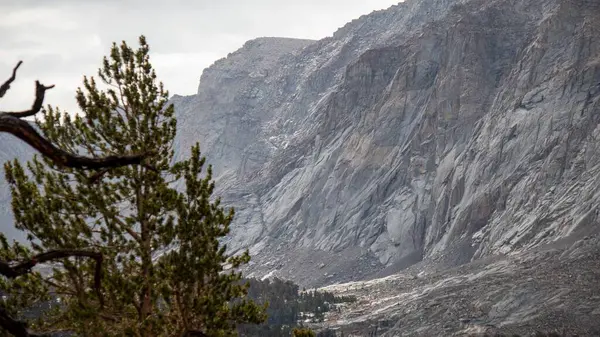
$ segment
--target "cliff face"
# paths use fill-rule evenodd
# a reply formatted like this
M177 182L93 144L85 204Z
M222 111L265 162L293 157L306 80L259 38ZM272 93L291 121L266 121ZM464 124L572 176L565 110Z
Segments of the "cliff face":
M369 321L384 322L381 333L431 336L484 331L488 325L510 327L503 331L522 332L537 327L574 326L585 335L598 319L598 295L600 168L600 2L593 0L409 0L399 5L358 18L321 41L269 38L254 39L203 72L197 95L172 97L178 116L177 156L182 159L196 141L215 169L218 192L225 204L236 207L236 217L228 247L233 250L250 248L254 258L247 272L252 276L280 276L308 287L388 275L404 268L402 275L376 281L338 286L337 292L357 294L374 306L352 308L331 324L353 333L371 328ZM8 136L3 136L2 161L16 157L30 159L31 149ZM9 193L0 185L3 233L10 229ZM544 316L543 325L530 323Z
M534 1L500 0L414 0L359 18L337 31L333 36L317 42L270 38L249 41L244 47L204 71L197 96L173 97L179 116L181 151L197 139L219 175L219 192L238 212L229 248L251 247L255 263L251 270L257 276L269 273L312 285L365 277L383 269L388 273L421 261L441 267L452 266L488 256L526 249L561 238L597 231L599 150L600 44L600 9L597 1L538 0Z
M413 0L358 18L321 41L269 38L254 39L203 72L197 95L173 97L179 120L178 156L186 156L190 146L198 140L217 174L218 194L238 211L229 247L233 250L249 247L256 258L249 271L258 277L267 274L290 277L307 286L388 274L416 263L443 268L494 255L526 250L565 237L577 238L596 232L599 200L599 157L600 37L599 3L594 0L485 0ZM32 150L6 134L1 159L30 158ZM1 188L3 230L12 230L8 189Z

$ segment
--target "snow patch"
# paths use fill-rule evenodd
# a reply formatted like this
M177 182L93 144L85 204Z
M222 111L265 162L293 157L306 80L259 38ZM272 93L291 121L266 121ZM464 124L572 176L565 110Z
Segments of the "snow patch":
M273 270L268 273L261 278L261 281L264 281L270 278L274 277L275 274L277 270L275 270L277 269Z

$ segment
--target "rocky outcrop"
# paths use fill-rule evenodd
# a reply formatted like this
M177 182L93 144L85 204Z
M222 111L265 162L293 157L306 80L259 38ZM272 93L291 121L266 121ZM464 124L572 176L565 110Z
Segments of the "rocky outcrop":
M171 99L177 107L179 132L177 147L182 155L196 142L201 141L203 149L210 149L211 164L220 176L232 174L236 177L242 177L267 161L270 150L270 144L278 141L266 138L261 133L261 129L272 120L276 109L295 88L289 88L285 80L275 76L287 59L293 56L294 52L314 41L277 38L260 38L248 42L239 50L220 60L203 72L197 95L185 97L176 96Z
M392 272L421 261L442 268L490 256L527 249L578 233L597 231L598 178L597 132L600 89L600 19L597 1L540 0L534 1L500 0L412 0L356 19L327 38L317 42L270 38L254 40L235 53L204 71L197 96L173 98L179 114L181 149L186 149L190 140L199 140L210 162L217 167L219 194L239 211L229 245L233 249L250 248L255 257L251 271L258 276L268 274L289 277L307 286L363 278L385 269Z

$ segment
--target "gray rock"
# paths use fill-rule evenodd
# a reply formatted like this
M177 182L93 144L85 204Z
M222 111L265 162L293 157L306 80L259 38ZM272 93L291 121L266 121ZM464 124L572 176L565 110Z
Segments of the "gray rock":
M210 162L216 166L218 193L238 211L229 247L235 250L249 247L259 267L253 266L253 273L269 273L259 268L269 260L294 259L285 266L300 284L310 286L333 282L312 271L319 260L326 259L329 273L337 272L333 281L364 278L384 268L399 270L423 259L446 268L497 254L506 254L581 233L595 232L599 201L598 109L600 93L600 43L596 37L600 24L596 2L483 0L413 0L356 19L319 42L271 38L254 40L203 72L197 96L174 98L181 128L179 150L183 157L191 142L199 140Z
M552 332L556 331L565 336L597 336L600 332L597 322L600 312L597 308L599 302L597 281L600 276L600 269L596 268L600 260L600 236L596 235L576 249L587 254L583 257L570 255L574 249L567 240L504 256L491 257L454 268L426 275L416 280L405 273L375 280L333 285L321 289L343 296L355 296L358 301L342 306L340 312L328 313L323 323L312 326L316 331L326 327L340 331L345 335L370 336L367 328L377 321L378 336L455 336L514 335L529 336L538 331Z
M600 185L600 4L595 0L409 0L387 9L359 17L320 42L267 37L254 40L202 72L197 95L172 97L178 115L177 158L187 157L191 145L198 141L216 173L217 192L225 205L236 207L236 219L226 244L234 251L249 248L255 262L246 272L254 277L281 274L307 287L393 275L403 281L364 291L401 299L377 298L380 308L360 308L334 324L368 332L375 320L391 336L400 333L426 336L504 331L520 333L553 326L590 327L597 321L598 307L597 243ZM371 281L380 286L388 281L380 278ZM396 274L403 270L416 278ZM470 323L458 321L469 316Z

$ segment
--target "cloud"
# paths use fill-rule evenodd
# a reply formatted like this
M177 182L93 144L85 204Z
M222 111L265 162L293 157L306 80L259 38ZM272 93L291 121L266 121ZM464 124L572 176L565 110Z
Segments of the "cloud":
M302 1L258 0L247 1L237 0L176 0L168 1L150 0L96 1L56 0L51 2L43 0L2 0L0 7L0 81L9 76L11 70L18 60L24 60L17 80L8 94L0 102L0 110L23 109L30 106L33 100L34 81L38 79L46 84L56 84L56 88L48 92L46 102L73 112L78 112L74 97L76 88L81 85L83 75L95 75L103 56L107 54L113 41L125 40L132 45L136 45L138 36L144 33L151 47L151 58L159 76L171 94L195 94L202 70L216 60L241 47L246 40L263 36L275 36L319 39L333 34L336 29L360 15L395 4L398 0L306 0Z

